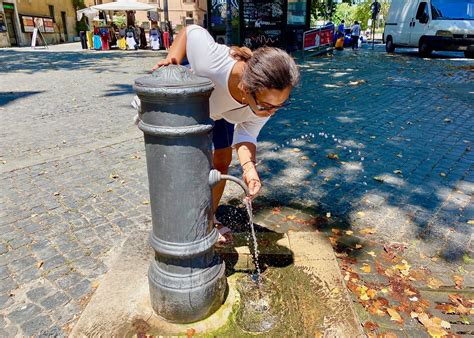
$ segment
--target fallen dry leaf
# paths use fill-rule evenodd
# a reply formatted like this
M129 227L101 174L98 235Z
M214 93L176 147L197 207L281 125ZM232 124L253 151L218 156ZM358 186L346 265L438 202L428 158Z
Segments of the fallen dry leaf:
M360 244L356 244L355 247L355 249L361 249L363 246Z
M371 271L371 269L370 265L366 264L365 262L361 268L360 268L363 272L368 273L372 272Z
M444 283L434 277L430 277L428 280L427 284L429 288L434 289L439 289L443 284Z
M370 321L366 321L363 325L364 328L369 331L375 331L379 326L375 323Z
M37 268L39 269L43 266L44 262L42 261L41 261L37 263Z
M197 331L193 328L188 328L186 331L187 338L192 338L196 332Z
M307 156L302 156L301 159L304 160L309 160L309 157Z
M437 304L435 308L441 311L442 313L447 314L456 314L457 311L455 307L451 304Z
M394 309L390 308L387 308L387 311L390 316L391 316L391 320L396 322L400 324L404 323L403 322L403 320L399 313Z
M441 325L442 320L436 317L432 318L428 318L430 317L425 313L418 313L416 317L421 324L426 328L429 334L433 337L440 337L445 336L449 333L443 329L442 324Z
M377 231L376 230L375 228L366 228L361 230L360 229L360 233L365 235L368 234L373 234Z
M464 278L461 276L457 275L453 275L452 277L454 281L456 286L454 287L457 289L461 289L463 285L464 281Z
M292 151L296 153L301 152L301 149L297 148L293 148Z
M282 213L281 212L281 208L280 207L276 207L274 208L273 208L271 212L273 215L278 214Z
M474 225L474 220L469 220L467 223L467 224L472 225Z
M365 216L365 212L361 211L360 211L355 214L359 217L364 217Z
M374 299L377 294L377 291L374 289L368 289L370 290L366 290L368 291L366 292L368 296L370 299Z
M377 256L374 251L370 251L368 252L367 253L367 254L373 257L376 257Z
M339 160L339 156L337 154L333 153L329 153L327 156L327 158L337 160Z
M346 229L345 234L349 236L352 235L353 235L353 231L351 230L347 230Z

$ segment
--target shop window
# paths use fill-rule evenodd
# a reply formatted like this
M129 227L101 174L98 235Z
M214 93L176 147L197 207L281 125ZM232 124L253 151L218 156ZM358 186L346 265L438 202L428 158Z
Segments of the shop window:
M50 16L52 19L54 23L55 21L55 10L53 5L48 5Z
M290 25L305 25L306 21L306 15L307 1L305 0L289 0L288 3L287 20L287 24Z

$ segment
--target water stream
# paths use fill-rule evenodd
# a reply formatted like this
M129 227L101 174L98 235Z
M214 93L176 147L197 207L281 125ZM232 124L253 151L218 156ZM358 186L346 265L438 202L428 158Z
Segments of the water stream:
M253 239L253 245L254 249L253 258L256 269L256 273L252 276L258 288L260 287L261 281L261 269L259 263L259 257L258 244L256 235L253 221L253 217L252 202L250 198L246 197L245 197L243 202L247 210L252 239Z

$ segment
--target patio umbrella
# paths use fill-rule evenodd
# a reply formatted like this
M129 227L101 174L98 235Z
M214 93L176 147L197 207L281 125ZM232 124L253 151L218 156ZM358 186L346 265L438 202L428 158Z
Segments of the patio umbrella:
M77 21L80 21L84 15L85 16L89 19L90 22L95 16L99 15L99 11L95 9L91 8L85 8L77 11L76 12L77 17Z
M154 6L139 2L131 0L117 0L119 1L93 6L91 8L102 11L145 11L156 10L157 6Z

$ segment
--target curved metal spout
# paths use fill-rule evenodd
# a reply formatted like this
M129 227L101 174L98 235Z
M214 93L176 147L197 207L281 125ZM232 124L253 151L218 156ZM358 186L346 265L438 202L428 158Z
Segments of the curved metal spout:
M215 185L222 180L227 180L232 181L236 183L241 186L241 187L244 191L247 197L248 195L249 197L249 192L248 188L245 183L241 180L233 176L229 175L225 175L221 174L218 170L214 169L213 168L210 172L209 177L209 183L211 187Z

